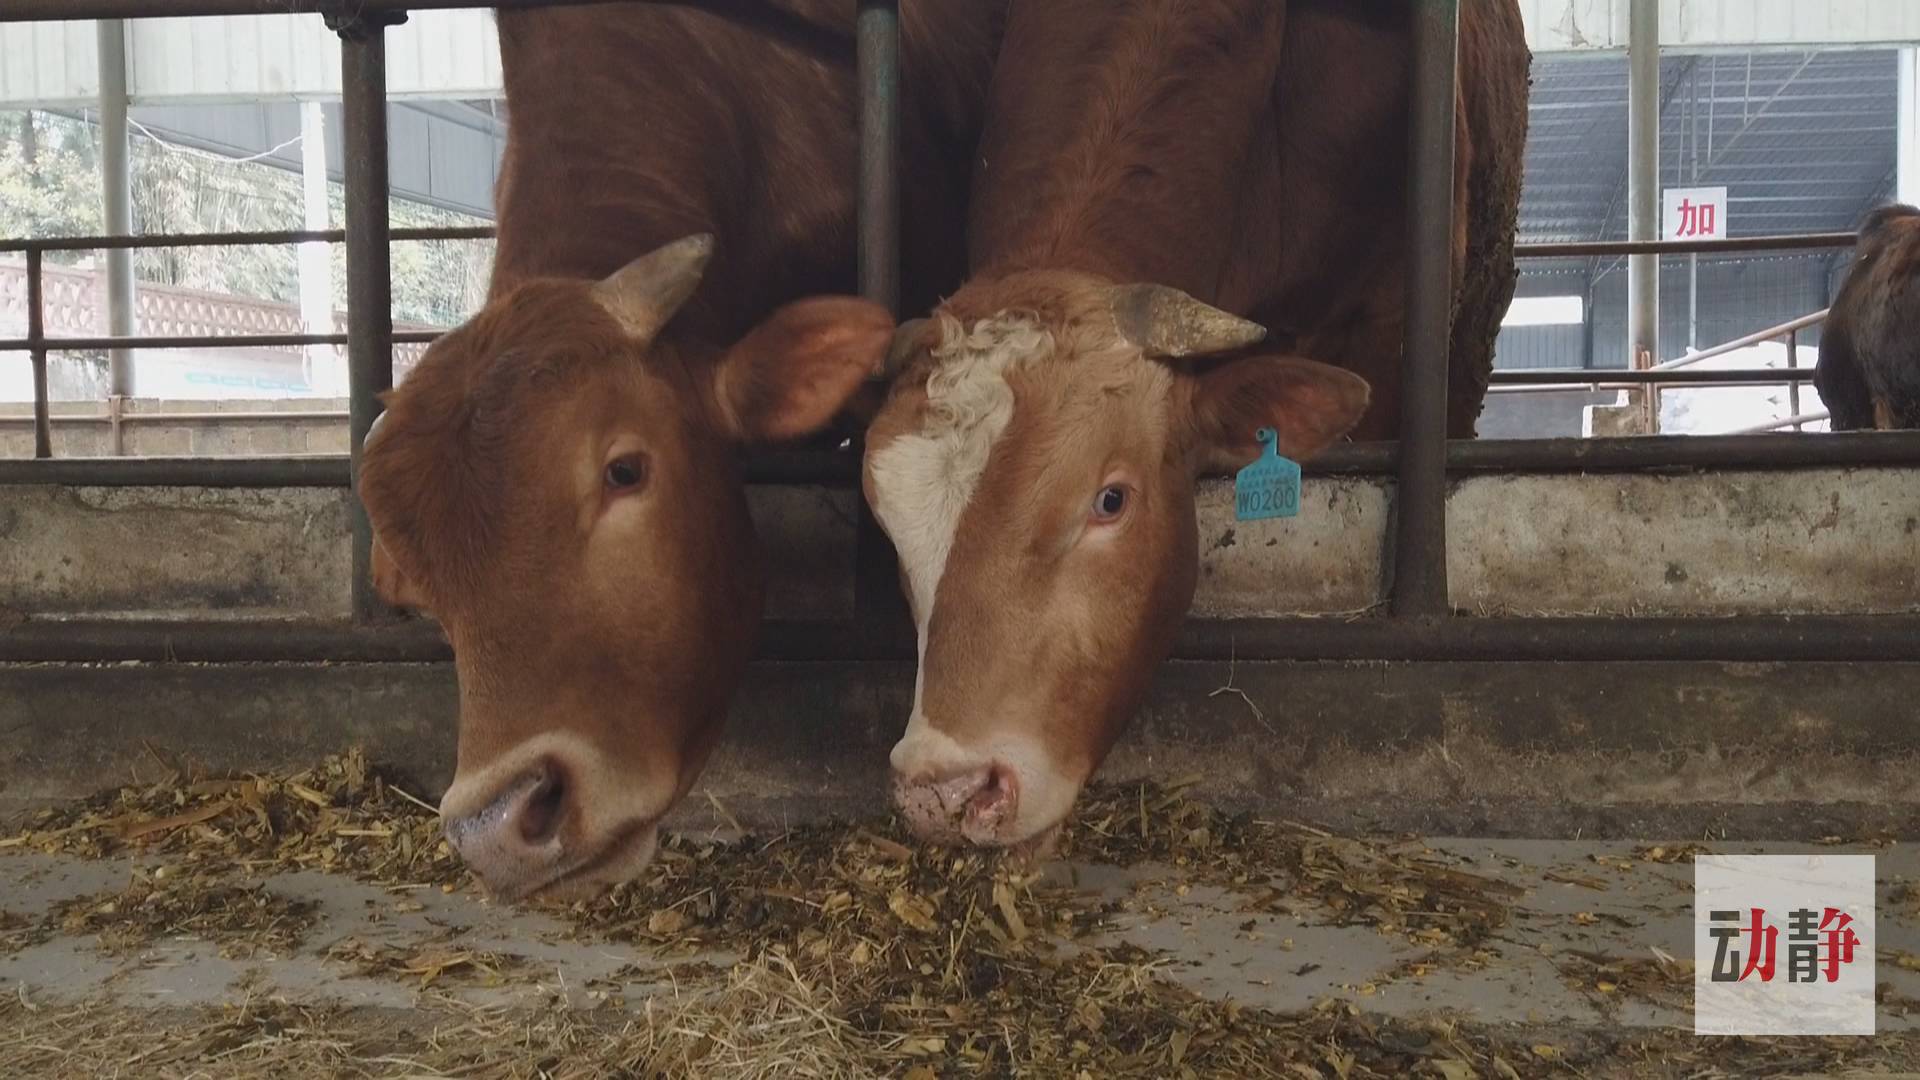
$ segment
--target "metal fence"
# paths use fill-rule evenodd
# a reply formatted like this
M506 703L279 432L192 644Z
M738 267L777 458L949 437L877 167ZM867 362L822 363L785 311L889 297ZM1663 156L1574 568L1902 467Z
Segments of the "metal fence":
M351 486L380 392L392 385L393 344L432 336L395 334L390 315L389 244L395 240L480 238L485 229L398 230L389 228L385 96L385 31L408 11L483 6L471 0L9 0L0 21L305 13L322 15L342 39L346 214L344 231L14 241L0 248L26 253L30 294L28 335L0 348L27 352L35 366L41 460L0 461L0 484L159 485L236 487ZM1445 438L1452 189L1459 1L1413 4L1412 144L1403 423L1397 442L1337 446L1308 467L1317 474L1386 474L1396 480L1391 589L1385 612L1353 619L1303 618L1192 621L1175 647L1175 658L1199 660L1920 660L1920 615L1676 617L1478 617L1454 613L1448 600L1446 498L1450 474L1495 471L1568 472L1823 468L1920 464L1920 432L1453 441ZM346 344L348 350L351 454L345 459L51 459L46 423L44 357L59 348ZM349 324L345 334L202 338L49 338L40 317L42 256L53 249L345 241ZM368 580L370 528L355 505L353 620L260 624L213 620L30 619L0 631L0 661L430 661L450 655L435 627L417 620L394 620L378 601ZM892 307L898 302L898 0L858 0L855 33L860 99L858 247L862 292ZM781 660L912 660L913 635L900 604L890 551L868 515L858 533L855 620L767 624L761 656ZM1852 244L1850 233L1696 243L1556 244L1521 248L1522 257L1827 248ZM756 455L745 470L749 483L857 484L857 447ZM1611 370L1607 383L1699 385L1782 380L1781 370L1751 371ZM1496 372L1495 385L1593 381L1592 371ZM502 0L490 6L528 8L621 0ZM624 0L699 6L699 0Z

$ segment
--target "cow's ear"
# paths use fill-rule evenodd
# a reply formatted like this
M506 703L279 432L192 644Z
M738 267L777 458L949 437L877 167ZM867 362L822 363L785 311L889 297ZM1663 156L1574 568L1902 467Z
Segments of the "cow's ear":
M355 491L368 513L372 530L370 570L376 594L390 605L426 613L426 596L417 576L408 572L377 526L383 516L391 526L398 508L409 505L409 478L432 474L430 463L417 457L418 441L408 439L406 432L389 426L396 391L389 390L381 396L386 407L374 420L364 440L362 460Z
M741 442L773 441L805 435L826 426L869 376L880 373L896 327L890 313L875 303L848 297L822 297L797 301L778 309L724 355L714 370L714 399L720 427Z
M1188 395L1189 427L1194 439L1196 468L1200 471L1235 470L1252 462L1261 452L1255 433L1264 426L1275 429L1279 454L1302 461L1328 446L1357 424L1367 407L1371 390L1365 380L1351 372L1299 357L1267 355L1234 360L1194 378Z
M371 562L371 574L376 593L389 605L428 614L426 597L415 581L392 556L376 531L372 539Z

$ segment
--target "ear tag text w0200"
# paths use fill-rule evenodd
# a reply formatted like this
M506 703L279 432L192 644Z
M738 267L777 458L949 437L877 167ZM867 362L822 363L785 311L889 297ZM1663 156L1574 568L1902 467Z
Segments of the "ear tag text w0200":
M1235 481L1236 520L1249 521L1296 516L1299 511L1301 468L1298 463L1277 454L1277 435L1274 429L1264 427L1257 430L1256 437L1262 448L1260 457L1237 473Z

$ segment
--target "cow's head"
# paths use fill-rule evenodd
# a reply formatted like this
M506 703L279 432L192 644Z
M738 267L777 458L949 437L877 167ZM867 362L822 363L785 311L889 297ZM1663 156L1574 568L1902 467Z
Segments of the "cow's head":
M714 744L762 611L762 571L735 461L738 443L794 437L823 425L885 354L894 324L881 307L850 298L815 298L785 306L731 347L700 346L660 332L696 288L712 245L699 235L657 250L602 281L533 280L500 295L468 323L436 342L389 404L365 451L359 489L375 529L375 581L389 602L432 612L454 646L460 698L457 773L441 804L447 838L492 891L506 897L578 894L632 876L652 857L660 817L690 788Z
M1077 272L1033 271L968 285L924 324L904 326L894 357L902 373L868 433L864 491L897 549L918 632L919 664L912 715L892 754L895 800L912 827L926 839L1031 847L1046 844L1140 702L1191 601L1198 568L1194 484L1202 472L1246 465L1258 455L1257 429L1276 428L1280 452L1297 460L1323 448L1356 424L1368 401L1368 385L1352 373L1288 355L1247 355L1203 368L1200 358L1244 349L1264 336L1262 329L1164 287L1120 286Z

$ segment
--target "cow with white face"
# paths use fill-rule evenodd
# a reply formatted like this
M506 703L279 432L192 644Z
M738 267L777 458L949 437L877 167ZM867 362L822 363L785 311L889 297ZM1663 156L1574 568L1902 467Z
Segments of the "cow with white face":
M897 550L918 633L919 664L911 716L891 756L896 801L909 824L929 839L1042 847L1139 705L1189 606L1197 577L1196 476L1243 467L1259 456L1258 429L1275 429L1278 453L1302 461L1341 437L1389 438L1398 430L1404 299L1411 4L1386 0L1009 0L967 212L969 281L895 343L891 395L868 428L864 491ZM1448 433L1470 438L1491 369L1492 345L1513 287L1513 246L1525 128L1528 51L1516 0L1469 0L1461 8Z
M904 327L895 352L907 365L869 431L864 467L865 493L897 549L918 635L919 665L907 732L892 751L896 802L910 826L927 840L1043 848L1139 703L1194 595L1197 559L1195 483L1200 473L1253 460L1259 427L1275 428L1281 454L1301 459L1331 443L1357 420L1369 399L1365 381L1340 369L1286 355L1250 355L1202 370L1201 358L1258 342L1262 329L1165 287L1119 286L1094 274L1033 270L972 284L944 304L933 319Z

